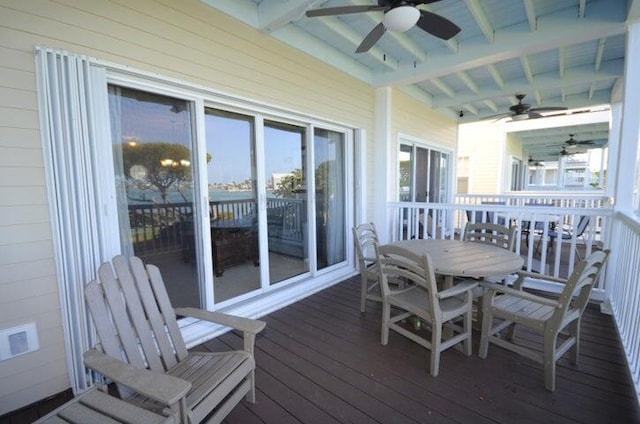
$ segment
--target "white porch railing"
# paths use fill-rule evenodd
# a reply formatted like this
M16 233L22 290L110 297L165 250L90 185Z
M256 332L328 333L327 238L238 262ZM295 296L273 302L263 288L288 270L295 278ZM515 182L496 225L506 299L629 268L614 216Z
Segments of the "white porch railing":
M640 404L640 274L639 270L640 264L640 222L618 212L614 218L612 227L612 248L614 252L625 252L618 255L613 255L608 267L606 293L611 305L611 309L616 321L620 338L625 351L630 372L636 391L637 398Z
M609 245L607 236L612 210L607 200L599 196L569 196L565 194L557 197L550 195L544 197L515 195L493 196L456 196L456 203L425 203L393 202L388 204L391 223L389 237L391 241L415 238L441 238L462 239L466 222L493 222L508 226L515 225L517 229L516 253L524 257L526 270L567 279L581 258L588 256L595 247L601 248ZM604 278L594 290L594 298L602 301L604 292ZM562 288L556 284L542 284L541 289L557 292ZM589 221L581 235L577 229L582 216Z

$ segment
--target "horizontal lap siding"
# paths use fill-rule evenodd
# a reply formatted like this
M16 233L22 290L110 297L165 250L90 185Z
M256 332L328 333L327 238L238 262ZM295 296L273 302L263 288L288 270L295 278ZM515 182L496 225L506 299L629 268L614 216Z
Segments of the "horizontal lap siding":
M0 391L0 415L65 389L68 385L52 238L38 118L34 50L37 45L65 50L210 88L219 92L367 130L367 134L373 134L374 97L372 88L240 22L219 13L199 1L140 0L132 1L71 0L47 1L0 0L0 329L32 321L38 324L41 347L39 351L0 363L0 387L16 389Z

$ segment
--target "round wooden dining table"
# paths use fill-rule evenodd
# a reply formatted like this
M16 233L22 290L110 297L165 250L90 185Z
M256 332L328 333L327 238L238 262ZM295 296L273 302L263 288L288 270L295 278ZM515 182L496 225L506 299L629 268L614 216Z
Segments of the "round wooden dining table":
M435 273L446 277L445 286L451 286L454 277L501 277L518 271L522 268L524 260L521 256L502 248L483 243L467 241L444 239L412 239L393 242L389 244L402 247L416 254L422 255L426 253L430 255L433 263Z

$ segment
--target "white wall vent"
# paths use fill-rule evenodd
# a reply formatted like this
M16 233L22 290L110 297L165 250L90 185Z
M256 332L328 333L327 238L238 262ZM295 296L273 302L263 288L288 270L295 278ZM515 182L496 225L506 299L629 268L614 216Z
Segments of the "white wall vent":
M0 331L0 361L5 360L27 353L34 351L39 349L39 344L36 326L35 322L33 322Z

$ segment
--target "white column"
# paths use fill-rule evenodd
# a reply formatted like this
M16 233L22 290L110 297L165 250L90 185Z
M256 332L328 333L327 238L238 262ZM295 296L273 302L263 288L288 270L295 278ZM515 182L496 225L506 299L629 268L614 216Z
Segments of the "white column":
M392 184L394 180L393 175L394 165L391 161L390 149L392 148L391 137L391 120L392 90L389 86L375 89L374 126L373 149L373 166L371 170L370 186L367 190L373 201L368 203L372 213L371 219L377 227L382 244L388 240L388 233L389 223L387 205L393 188Z
M616 210L633 211L638 205L633 202L633 191L637 181L636 170L638 158L638 143L640 136L640 98L638 94L640 90L640 52L640 22L636 21L628 24L625 64L625 76L619 149L617 157L615 194L614 194L615 202L614 206Z
M618 168L617 163L619 155L621 137L620 139L622 116L622 102L618 102L611 105L611 126L609 134L608 147L607 175L606 178L605 196L613 199L616 195L616 191L618 178Z

